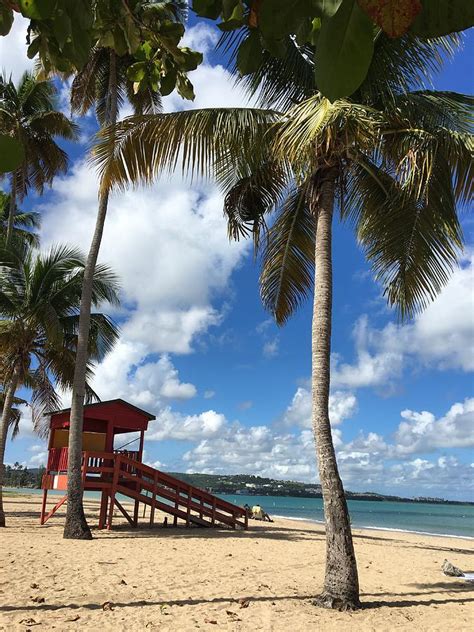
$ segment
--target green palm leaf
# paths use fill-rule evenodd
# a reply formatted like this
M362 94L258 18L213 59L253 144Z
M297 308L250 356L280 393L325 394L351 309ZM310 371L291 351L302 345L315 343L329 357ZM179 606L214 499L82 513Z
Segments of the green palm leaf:
M72 387L78 336L78 323L85 262L83 254L76 249L66 246L56 246L44 253L39 253L22 242L0 247L0 372L3 384L7 385L11 379L13 369L19 361L21 367L19 384L32 390L31 401L34 425L40 432L44 431L43 414L58 407L60 402L59 391ZM89 398L97 397L90 386L94 363L102 360L113 347L118 337L118 327L104 313L92 314L86 389ZM98 305L108 301L118 305L118 286L116 277L107 266L101 264L97 269L93 282L92 304Z
M268 132L277 116L275 112L243 108L229 109L207 109L166 114L136 116L128 118L112 128L107 128L99 133L99 141L94 150L93 159L101 174L103 188L108 189L113 186L124 187L129 183L149 183L164 170L174 170L179 162L184 173L209 177L224 157L238 160L241 154L255 149L263 135Z
M314 277L314 257L316 220L307 202L308 186L303 186L292 191L280 211L275 222L270 229L264 246L260 279L261 297L264 307L270 311L278 324L283 325L311 291Z

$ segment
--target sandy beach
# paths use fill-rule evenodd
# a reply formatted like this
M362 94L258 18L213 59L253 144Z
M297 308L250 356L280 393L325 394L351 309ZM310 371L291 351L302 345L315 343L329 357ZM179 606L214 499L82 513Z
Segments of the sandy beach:
M474 584L444 576L439 569L445 557L465 571L474 572L474 542L464 539L367 530L354 531L364 609L353 613L343 613L321 610L311 605L311 597L321 590L324 567L324 533L321 526L307 522L278 519L274 524L252 522L248 531L163 528L131 530L117 519L117 528L110 532L95 530L93 542L67 541L62 539L63 511L41 528L38 522L40 496L13 496L6 499L8 528L1 532L0 563L0 630L157 630L164 631L211 630L253 631L354 630L368 631L417 630L468 630L474 627ZM86 501L87 513L95 524L98 505L93 501Z

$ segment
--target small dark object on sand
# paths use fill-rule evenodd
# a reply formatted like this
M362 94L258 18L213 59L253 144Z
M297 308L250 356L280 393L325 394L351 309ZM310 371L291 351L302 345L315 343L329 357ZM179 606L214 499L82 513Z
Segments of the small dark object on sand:
M445 575L455 577L463 577L464 573L457 567L456 567L446 559L445 559L442 566L442 570Z

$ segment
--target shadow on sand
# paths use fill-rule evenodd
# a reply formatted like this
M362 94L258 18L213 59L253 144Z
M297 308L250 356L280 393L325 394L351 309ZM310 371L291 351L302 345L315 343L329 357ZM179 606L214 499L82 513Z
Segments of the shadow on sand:
M362 610L386 607L390 608L427 607L452 603L463 603L474 602L474 598L466 598L462 595L458 598L452 597L441 599L402 599L406 596L416 595L416 593L403 593L397 594L387 593L361 594ZM125 602L113 602L112 607L116 609L123 608L163 606L192 606L206 604L215 604L224 603L231 604L237 601L232 597L221 597L210 599L149 600L140 600ZM86 609L91 610L102 610L104 605L96 603L77 604L73 603L63 604L43 604L36 605L11 605L0 606L0 612L16 612L25 611L34 612ZM254 602L305 601L310 601L315 597L311 595L283 595L281 596L262 596L256 597L250 596L246 597L250 604ZM372 596L376 597L388 595L403 598L394 600L378 599L371 601L364 601L364 597ZM429 593L418 593L424 595Z

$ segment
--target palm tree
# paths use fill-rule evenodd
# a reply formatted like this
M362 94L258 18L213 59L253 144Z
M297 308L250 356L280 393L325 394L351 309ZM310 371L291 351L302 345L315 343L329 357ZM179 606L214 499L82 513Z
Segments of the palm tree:
M8 425L12 431L11 438L14 439L18 435L20 431L21 411L19 407L21 405L26 405L29 403L23 399L18 397L14 397L10 411L10 415ZM3 385L0 385L0 408L3 412L3 408L5 400L5 394L3 389Z
M17 242L14 247L0 247L0 377L3 385L1 396L3 403L0 430L0 526L5 526L5 517L1 500L1 491L5 446L9 426L12 421L12 410L16 391L21 386L32 390L31 403L33 415L33 423L40 433L45 430L41 425L43 413L58 407L59 401L57 390L71 388L73 380L75 353L77 347L78 315L85 264L84 257L79 251L63 246L56 246L45 254L40 254L26 244ZM88 351L87 382L92 376L92 362L100 360L112 347L118 335L117 328L107 316L99 313L93 315ZM117 279L107 266L97 266L93 280L92 299L94 306L106 301L118 304ZM97 398L91 388L87 386L88 398Z
M13 224L12 235L22 240L26 240L31 246L39 247L39 235L34 231L40 228L40 214L36 212L27 212L20 210L16 204L13 213ZM5 239L7 230L11 204L10 196L0 190L0 239Z
M40 80L31 73L25 72L17 86L4 74L0 74L0 132L8 134L20 141L24 149L24 162L10 174L10 210L7 223L6 238L7 243L11 239L17 202L25 197L29 188L33 187L41 194L46 184L51 184L56 174L66 171L68 163L67 155L55 141L55 137L71 140L76 138L77 128L69 119L56 109L56 98L57 90L51 81Z
M262 105L283 107L286 111L238 109L199 110L172 114L132 117L111 130L106 130L95 154L105 188L126 186L127 182L149 182L160 172L181 163L183 170L216 175L226 192L225 205L231 238L253 234L256 248L262 250L261 299L280 325L284 323L313 290L312 357L312 418L325 513L327 549L324 593L314 602L329 608L359 608L358 576L347 506L336 460L328 411L332 310L332 224L336 209L342 221L352 221L359 241L391 305L397 306L402 317L410 317L434 298L447 281L463 242L456 207L471 197L473 185L471 98L456 93L427 91L424 84L456 46L456 38L422 42L409 36L393 42L380 33L376 38L374 60L364 85L350 98L330 103L312 85L312 58L292 44L292 51L285 61L266 58L262 70L249 80L250 89L259 89ZM271 228L267 229L266 215L276 213Z
M81 467L82 457L82 434L86 368L88 359L87 348L89 334L92 287L92 282L100 248L108 208L109 192L104 188L100 194L96 223L86 263L80 310L78 340L70 419L68 475L68 501L64 537L75 539L91 539L91 533L85 518L82 501ZM90 59L74 79L71 94L71 105L73 111L83 115L94 106L100 127L110 126L113 130L119 115L119 111L126 98L137 114L155 113L161 110L161 96L157 90L150 86L145 90L135 90L134 82L127 77L127 71L136 60L129 53L119 56L115 50L110 48L98 47L92 51ZM166 0L159 3L160 20L173 22L182 21L186 13L186 4L180 0Z

